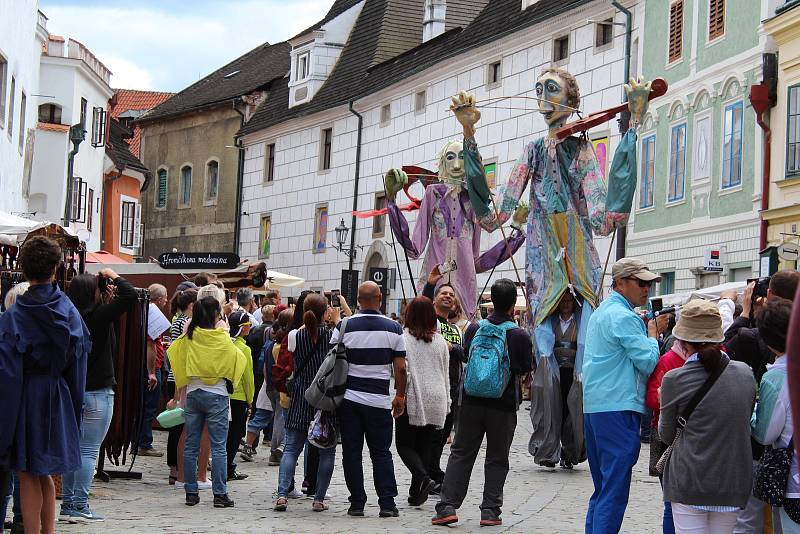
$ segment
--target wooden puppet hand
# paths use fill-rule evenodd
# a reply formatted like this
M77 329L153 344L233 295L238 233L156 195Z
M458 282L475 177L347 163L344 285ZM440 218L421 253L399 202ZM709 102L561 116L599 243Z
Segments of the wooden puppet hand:
M641 76L638 80L631 78L628 84L624 85L628 100L628 105L631 116L631 123L633 127L641 124L647 111L649 103L649 98L651 87L651 82L646 82Z
M462 126L464 131L464 137L469 138L473 137L475 132L475 126L481 117L481 113L475 106L475 96L464 91L460 91L459 93L451 98L452 103L450 109L455 115L457 119Z
M390 200L394 201L397 193L408 183L408 177L406 173L400 169L390 169L385 176L385 186L387 195Z

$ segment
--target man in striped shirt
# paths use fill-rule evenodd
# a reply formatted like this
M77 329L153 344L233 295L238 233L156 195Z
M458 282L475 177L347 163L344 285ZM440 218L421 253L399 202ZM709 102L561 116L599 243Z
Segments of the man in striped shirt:
M361 310L348 320L343 339L349 364L347 389L338 413L340 422L345 480L350 494L348 515L363 516L367 498L364 487L362 452L365 439L373 462L373 477L380 508L380 517L395 517L399 515L394 499L398 493L390 449L393 433L393 418L402 415L405 409L406 372L405 351L401 326L379 312L382 299L380 287L370 280L359 285L357 300ZM390 384L393 369L395 380L395 396L390 396ZM339 329L332 334L331 344L338 341Z

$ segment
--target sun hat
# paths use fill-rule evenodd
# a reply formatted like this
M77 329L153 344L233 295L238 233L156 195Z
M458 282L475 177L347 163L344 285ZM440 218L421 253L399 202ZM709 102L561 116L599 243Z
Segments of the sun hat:
M659 281L662 279L659 275L648 270L648 266L641 259L630 257L620 259L612 265L612 278L615 280L622 278L628 278L633 277L645 281Z
M689 343L721 343L724 339L721 315L716 305L712 302L700 299L694 299L680 309L680 315L672 332L675 338Z

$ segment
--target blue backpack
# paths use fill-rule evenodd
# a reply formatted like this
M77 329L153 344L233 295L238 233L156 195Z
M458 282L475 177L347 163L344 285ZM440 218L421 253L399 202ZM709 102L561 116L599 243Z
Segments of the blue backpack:
M482 320L476 333L471 341L469 355L464 374L464 392L470 396L486 398L501 398L511 378L510 358L508 352L506 340L506 332L517 327L515 323L509 321L496 325L487 320Z

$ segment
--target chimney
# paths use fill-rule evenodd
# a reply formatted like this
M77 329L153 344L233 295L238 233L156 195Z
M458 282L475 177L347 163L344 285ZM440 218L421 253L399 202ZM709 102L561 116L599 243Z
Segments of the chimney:
M423 43L445 32L446 6L446 0L425 0L424 8L423 29Z

